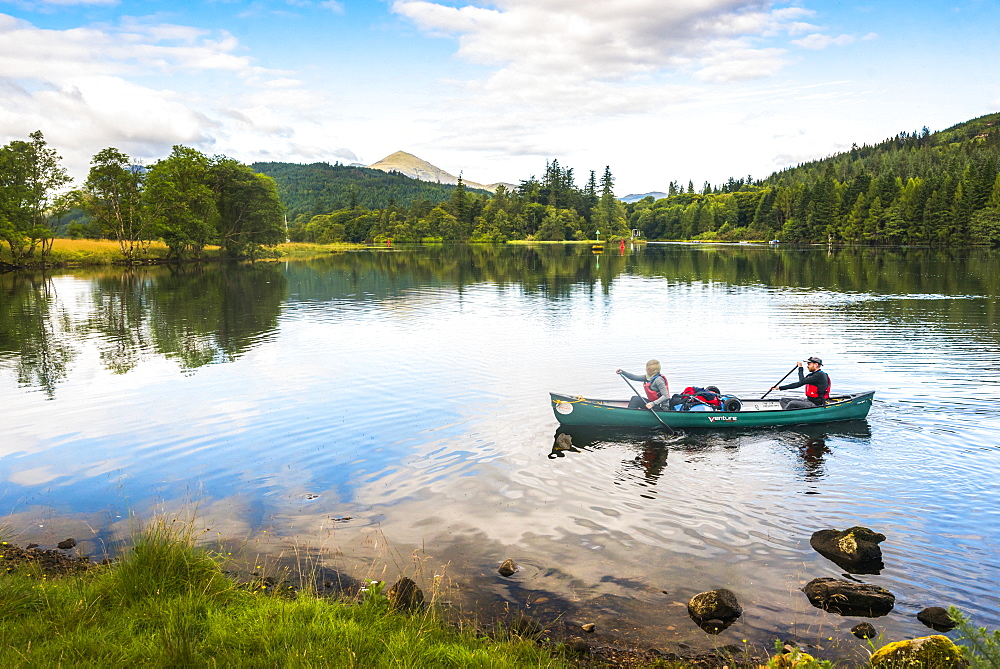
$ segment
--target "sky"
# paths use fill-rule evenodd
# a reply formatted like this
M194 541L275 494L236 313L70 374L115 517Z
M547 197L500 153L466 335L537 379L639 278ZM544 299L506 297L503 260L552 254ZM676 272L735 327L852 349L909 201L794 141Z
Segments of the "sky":
M759 0L219 0L208 2L177 0L0 0L0 145L40 129L74 179L84 179L93 154L112 145L146 165L164 157L178 144L244 161L373 163L400 149L473 182L514 182L543 173L548 160L573 169L578 185L610 166L618 195L667 190L670 181L720 184L732 177L762 178L777 170L925 127L935 131L1000 109L1000 0L763 1Z

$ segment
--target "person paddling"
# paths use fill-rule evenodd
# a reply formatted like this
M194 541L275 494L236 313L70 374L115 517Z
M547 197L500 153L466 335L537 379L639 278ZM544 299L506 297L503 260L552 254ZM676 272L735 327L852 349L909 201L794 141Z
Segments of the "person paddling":
M661 366L659 360L651 359L646 364L646 374L644 375L630 373L617 368L616 373L634 381L641 381L648 400L644 402L640 396L634 396L630 399L629 408L639 408L644 407L651 410L669 410L669 402L670 394L667 380L661 373Z
M821 369L823 363L820 358L814 356L807 359L806 364L809 371L809 375L804 375L801 362L797 362L799 381L794 383L772 387L772 390L786 390L805 386L806 399L792 398L780 398L781 409L791 409L812 408L818 406L824 406L830 395L831 381L829 375Z

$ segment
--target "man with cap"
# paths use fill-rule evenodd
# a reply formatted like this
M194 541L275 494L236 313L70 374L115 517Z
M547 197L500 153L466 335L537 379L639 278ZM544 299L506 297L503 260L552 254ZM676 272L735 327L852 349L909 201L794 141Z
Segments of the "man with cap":
M799 381L781 386L772 387L772 390L786 390L805 386L806 399L790 398L780 398L781 409L789 409L812 408L818 406L824 406L830 394L831 383L829 375L821 369L823 363L820 358L814 356L808 358L806 362L810 374L804 375L801 362L797 362Z

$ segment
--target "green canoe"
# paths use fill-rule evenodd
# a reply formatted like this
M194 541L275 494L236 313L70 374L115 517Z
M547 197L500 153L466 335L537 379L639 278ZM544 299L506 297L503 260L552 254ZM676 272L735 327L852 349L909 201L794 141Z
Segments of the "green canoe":
M583 426L653 428L662 427L656 416L672 428L732 428L765 427L821 423L865 419L871 407L874 391L831 397L825 407L782 410L778 399L741 399L742 406L739 412L711 411L658 411L655 416L647 409L628 409L629 400L602 400L550 393L554 415L562 426Z

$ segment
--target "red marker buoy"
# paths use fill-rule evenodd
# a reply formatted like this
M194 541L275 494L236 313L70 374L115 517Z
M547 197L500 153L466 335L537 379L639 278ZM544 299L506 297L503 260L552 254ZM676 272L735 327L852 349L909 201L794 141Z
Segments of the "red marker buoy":
M625 242L623 238L621 241L620 239L620 252L623 253L624 253L625 249Z

